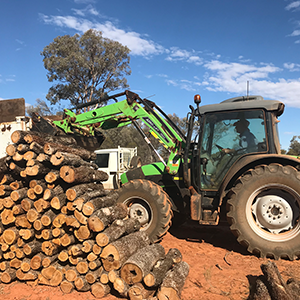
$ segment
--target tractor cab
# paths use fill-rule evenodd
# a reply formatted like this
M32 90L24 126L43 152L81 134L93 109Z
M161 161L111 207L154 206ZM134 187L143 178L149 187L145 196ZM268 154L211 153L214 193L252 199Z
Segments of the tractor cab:
M233 165L237 163L242 157L246 156L271 153L280 154L280 147L277 130L277 116L282 114L284 107L283 102L272 100L265 101L261 96L253 96L248 98L244 97L232 98L215 105L207 105L198 108L198 113L201 119L201 123L197 150L197 154L200 158L201 165L201 169L194 183L199 190L218 190L226 175Z

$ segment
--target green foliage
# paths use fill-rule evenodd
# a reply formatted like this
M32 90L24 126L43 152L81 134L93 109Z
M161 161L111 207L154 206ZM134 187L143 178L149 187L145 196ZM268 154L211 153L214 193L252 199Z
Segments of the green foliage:
M298 156L300 155L300 141L299 143L300 136L293 136L293 137L290 142L290 146L289 146L287 154L289 155L293 155Z
M50 88L46 97L53 105L63 100L69 100L73 106L83 103L86 103L99 98L112 91L119 89L123 89L128 87L125 76L130 75L131 71L129 65L130 59L129 54L130 50L118 42L102 37L102 32L90 29L81 36L77 34L73 36L67 35L56 37L52 43L45 47L41 53L43 57L44 67L48 71L47 76L49 82L59 82Z

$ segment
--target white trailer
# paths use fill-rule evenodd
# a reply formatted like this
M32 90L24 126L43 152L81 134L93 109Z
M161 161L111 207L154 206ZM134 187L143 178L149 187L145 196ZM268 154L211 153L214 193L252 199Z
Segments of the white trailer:
M105 172L109 175L109 179L103 183L105 189L110 189L119 188L120 176L130 168L137 167L141 166L141 161L137 154L137 147L133 148L126 148L118 146L118 148L108 149L104 149L96 150L95 152L97 155L95 162L99 167L99 169Z

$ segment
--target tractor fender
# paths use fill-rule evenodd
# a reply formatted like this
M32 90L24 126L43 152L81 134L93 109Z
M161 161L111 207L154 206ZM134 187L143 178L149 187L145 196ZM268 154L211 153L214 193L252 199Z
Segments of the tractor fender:
M300 170L300 159L294 156L285 155L279 154L257 154L253 155L248 155L242 157L234 163L227 173L220 187L219 194L220 196L219 203L221 206L223 200L226 195L227 191L232 188L237 179L250 169L252 169L259 165L267 165L277 163L283 165L289 165L294 167Z

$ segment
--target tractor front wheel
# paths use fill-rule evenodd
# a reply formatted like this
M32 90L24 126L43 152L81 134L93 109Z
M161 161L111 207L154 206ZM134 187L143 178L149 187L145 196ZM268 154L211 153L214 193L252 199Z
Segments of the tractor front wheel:
M167 194L163 191L161 187L151 181L138 179L130 181L122 186L118 202L125 203L128 207L129 213L129 217L138 219L141 224L141 230L146 231L151 241L154 242L158 241L168 230L171 224L172 212L171 203Z
M300 173L293 166L284 166L277 164L259 166L245 174L238 180L230 192L230 197L227 203L227 218L229 222L231 231L237 238L238 242L247 248L249 252L256 254L262 257L270 257L275 259L286 258L293 260L300 257L300 225L299 221L300 213Z

